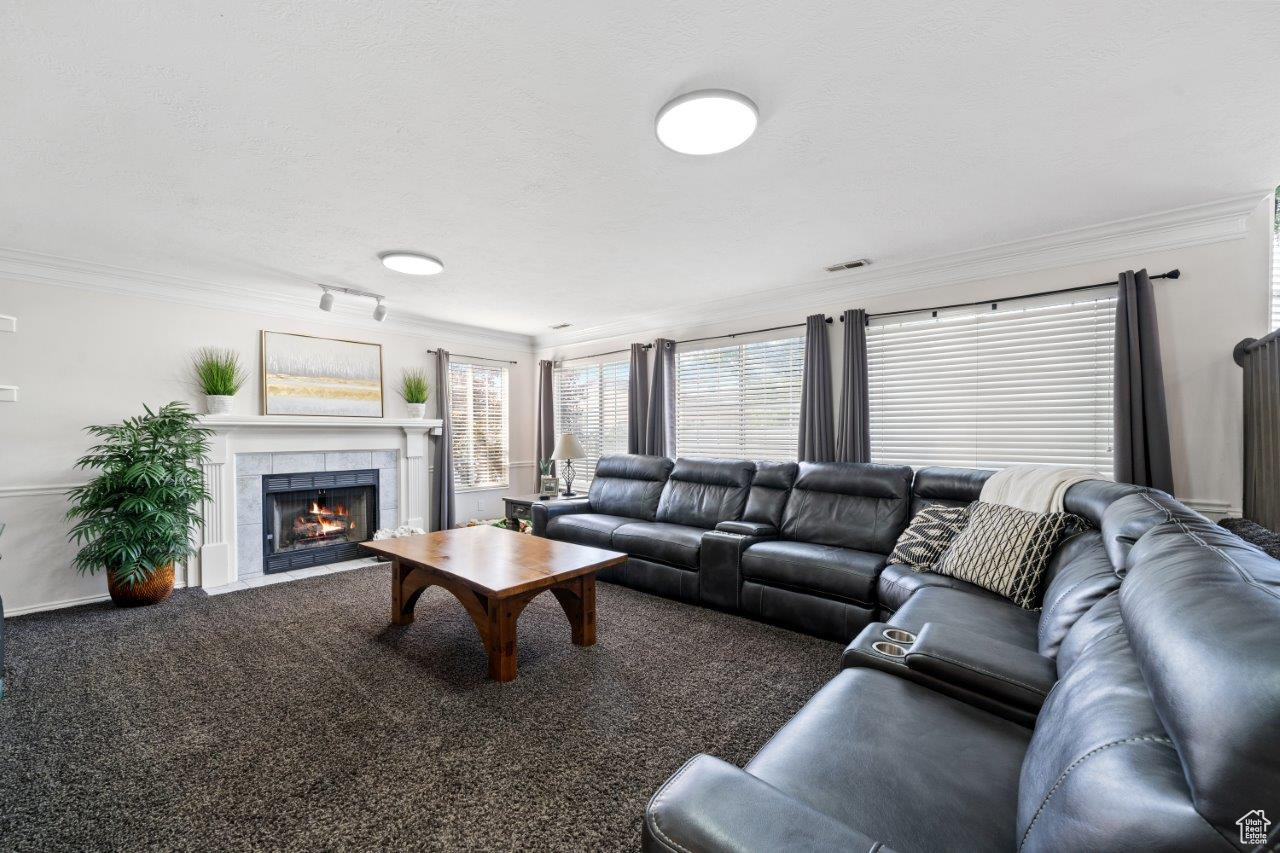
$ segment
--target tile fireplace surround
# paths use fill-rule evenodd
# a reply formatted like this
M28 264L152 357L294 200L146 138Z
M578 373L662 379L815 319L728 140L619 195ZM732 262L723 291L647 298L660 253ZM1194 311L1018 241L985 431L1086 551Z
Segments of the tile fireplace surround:
M430 436L440 434L440 420L206 416L201 423L215 432L210 441L210 457L203 470L212 500L204 506L204 531L197 558L188 563L186 585L215 588L262 575L262 536L261 479L264 474L373 468L379 470L379 527L406 524L426 528L430 491Z

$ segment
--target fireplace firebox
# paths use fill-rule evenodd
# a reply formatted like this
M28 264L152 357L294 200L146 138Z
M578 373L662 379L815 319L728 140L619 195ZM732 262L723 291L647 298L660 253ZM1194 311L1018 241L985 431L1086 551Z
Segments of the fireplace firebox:
M263 500L263 572L272 573L353 559L363 555L358 543L370 540L377 525L379 472L375 469L365 470L268 475L262 478Z

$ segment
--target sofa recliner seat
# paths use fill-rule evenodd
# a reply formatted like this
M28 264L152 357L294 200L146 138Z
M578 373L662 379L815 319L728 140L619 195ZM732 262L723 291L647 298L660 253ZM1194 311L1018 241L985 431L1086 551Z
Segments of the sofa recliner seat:
M801 462L780 518L777 541L754 542L745 548L740 559L742 609L751 615L816 635L847 642L877 615L876 588L884 562L910 518L912 472L911 467L839 462Z
M632 556L659 561L679 568L698 569L702 537L707 532L704 528L666 522L642 522L628 521L612 531L612 548L626 552Z
M600 513L574 513L552 517L547 521L546 532L549 537L578 544L607 549L613 549L613 533L619 528L628 524L636 523L636 519L624 516L611 515Z
M886 560L885 555L817 543L775 540L752 545L742 556L742 577L746 579L856 602L869 607L874 605L877 580Z

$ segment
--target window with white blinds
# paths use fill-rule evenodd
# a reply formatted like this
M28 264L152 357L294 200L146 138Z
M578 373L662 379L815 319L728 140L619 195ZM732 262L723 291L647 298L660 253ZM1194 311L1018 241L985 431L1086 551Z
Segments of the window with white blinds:
M1109 287L1073 294L1005 301L967 308L873 319L867 330L871 448L873 462L997 468L1019 463L1058 463L1089 468L1112 476L1115 288Z
M449 365L450 413L455 489L505 488L509 485L508 426L508 371L506 367L452 360Z
M804 363L804 337L797 337L688 351L676 351L676 429L678 454L783 461L797 459L800 402Z
M555 431L557 436L569 433L576 435L588 455L582 459L574 461L576 483L589 483L593 476L597 462L602 455L627 452L629 362L625 360L572 361L558 366L554 369Z
M1280 188L1276 195L1275 204L1271 278L1272 286L1272 292L1270 324L1272 329L1280 329Z

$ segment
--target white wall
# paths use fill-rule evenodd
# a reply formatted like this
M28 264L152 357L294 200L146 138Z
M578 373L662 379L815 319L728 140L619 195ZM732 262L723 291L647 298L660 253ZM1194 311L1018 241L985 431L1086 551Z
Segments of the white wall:
M202 398L190 382L188 363L192 350L202 346L230 347L239 351L251 377L236 399L237 414L259 414L259 331L266 329L375 342L383 345L386 416L404 417L404 405L394 391L401 372L407 366L425 367L434 375L435 359L424 351L442 345L451 352L518 360L510 369L511 488L457 494L457 519L501 516L501 495L536 491L532 430L534 361L527 346L496 346L491 342L370 325L358 327L314 309L300 309L294 317L264 316L248 304L227 310L0 277L0 313L18 317L16 334L0 333L0 383L20 386L18 403L0 403L0 521L8 525L0 541L0 592L8 613L97 597L106 592L103 576L80 578L69 565L76 550L65 541L65 489L88 478L72 466L88 445L85 425L112 422L141 411L141 405L184 399L200 412Z
M557 359L624 348L631 342L650 341L659 335L679 340L803 322L805 316L820 311L835 317L847 308L863 308L872 313L1011 297L1034 292L1114 280L1121 270L1146 268L1153 274L1179 267L1181 279L1155 283L1168 400L1176 492L1180 497L1208 514L1239 514L1242 497L1242 377L1230 354L1241 337L1258 337L1269 331L1269 284L1273 202L1268 197L1249 215L1246 232L1239 238L1106 260L867 298L797 303L792 308L728 322L701 321L656 328L637 328L633 333L539 350L538 357ZM831 325L832 364L839 382L842 340L839 323Z

